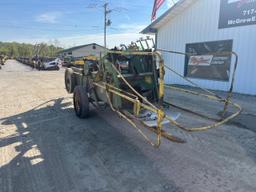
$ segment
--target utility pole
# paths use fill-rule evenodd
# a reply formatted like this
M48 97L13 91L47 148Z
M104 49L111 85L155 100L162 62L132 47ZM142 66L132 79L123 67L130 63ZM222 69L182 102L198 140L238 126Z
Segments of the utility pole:
M109 4L105 3L104 6L104 46L106 49L106 29L107 15L107 5Z
M107 20L107 16L110 12L111 14L111 10L108 10L108 3L105 3L103 7L104 7L104 47L107 48L107 42L106 44L107 39L106 34L107 36L107 27L111 25L111 22L108 18Z

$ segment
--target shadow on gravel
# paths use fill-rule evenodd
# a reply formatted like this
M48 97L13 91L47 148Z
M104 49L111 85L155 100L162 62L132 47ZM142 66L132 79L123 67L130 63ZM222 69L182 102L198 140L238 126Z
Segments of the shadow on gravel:
M245 150L249 157L255 161L256 163L256 125L255 127L256 120L256 116L253 114L243 112L230 121L225 124L227 124L231 126L235 126L235 127L240 129L240 131L231 131L230 133L236 140L239 145ZM225 114L228 116L232 114L230 113ZM241 129L243 132L243 134L241 134Z
M255 161L256 163L256 116L251 114L243 114L244 113L241 114L230 122L229 124L238 127L238 128L247 130L249 131L242 135L239 135L234 131L231 133L234 137L239 145L245 150L249 157Z
M41 105L29 111L6 118L0 120L3 125L16 125L17 131L9 136L0 140L0 146L9 149L15 146L16 156L11 157L6 150L6 159L8 159L0 169L0 185L3 192L16 191L14 192L35 191L39 192L42 191L66 192L85 191L157 191L180 192L184 190L176 186L174 182L169 180L162 175L154 166L154 162L146 157L139 148L131 144L128 139L102 119L95 113L88 119L82 120L75 117L73 110L70 106L71 102L63 98L62 99L52 100Z
M240 128L246 129L252 131L256 133L256 124L255 126L256 120L256 116L251 114L242 114L244 113L241 114L229 123L230 125L234 125Z

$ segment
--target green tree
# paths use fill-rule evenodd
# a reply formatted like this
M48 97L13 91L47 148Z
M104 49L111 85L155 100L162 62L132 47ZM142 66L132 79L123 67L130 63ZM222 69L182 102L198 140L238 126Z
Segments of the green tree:
M52 57L56 56L59 51L63 49L62 48L57 46L54 46L59 44L57 40L55 40L54 43L54 45L49 45L45 43L35 44L37 45L23 43L11 42L0 42L0 54L5 55L12 57L31 57L35 55L43 56Z

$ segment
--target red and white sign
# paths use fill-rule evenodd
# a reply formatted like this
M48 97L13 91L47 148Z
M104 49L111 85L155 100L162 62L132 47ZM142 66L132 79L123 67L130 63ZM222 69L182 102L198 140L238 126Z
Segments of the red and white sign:
M213 58L213 55L202 55L198 56L192 56L190 57L188 65L193 66L210 66Z

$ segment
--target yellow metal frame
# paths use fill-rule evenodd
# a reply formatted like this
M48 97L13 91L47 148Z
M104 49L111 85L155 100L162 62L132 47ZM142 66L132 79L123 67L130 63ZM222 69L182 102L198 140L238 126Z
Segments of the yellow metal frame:
M104 83L93 82L93 85L102 89L105 89L108 102L112 110L118 113L122 117L127 120L130 124L138 130L138 131L152 146L159 147L161 143L161 137L164 137L172 141L179 142L183 142L183 141L162 130L162 123L165 118L170 121L171 125L175 125L176 127L188 132L195 131L202 131L217 127L229 121L239 115L242 109L238 104L234 103L230 100L232 94L230 93L228 97L225 99L208 90L202 89L209 94L205 94L166 85L164 84L164 80L165 68L172 70L167 66L165 66L162 58L160 52L149 52L111 51L107 51L110 53L125 55L150 55L154 56L159 59L159 88L158 92L159 98L159 107L156 106L150 102L133 88L125 78L112 63L112 67L127 86L131 89L133 93L130 93L120 89L110 84L103 82ZM225 112L228 105L231 105L237 109L238 111L228 117L224 118L217 122L213 124L207 126L191 128L188 128L180 124L165 114L163 110L164 96L164 88L169 88L186 93L204 97L210 100L214 100L221 103L225 104L224 111ZM122 98L132 103L133 105L133 114L131 114L126 111L122 111L114 108L109 94L113 94ZM157 114L157 127L153 128L149 127L142 122L137 117L142 109L145 109ZM139 123L150 130L154 132L157 136L156 142L152 142L150 138L139 128L138 123ZM233 78L232 83L234 80L234 73ZM143 102L139 101L140 98Z
M97 56L91 55L87 56L86 56L77 60L74 61L74 64L77 65L84 65L85 64L85 60L98 61L98 60Z

